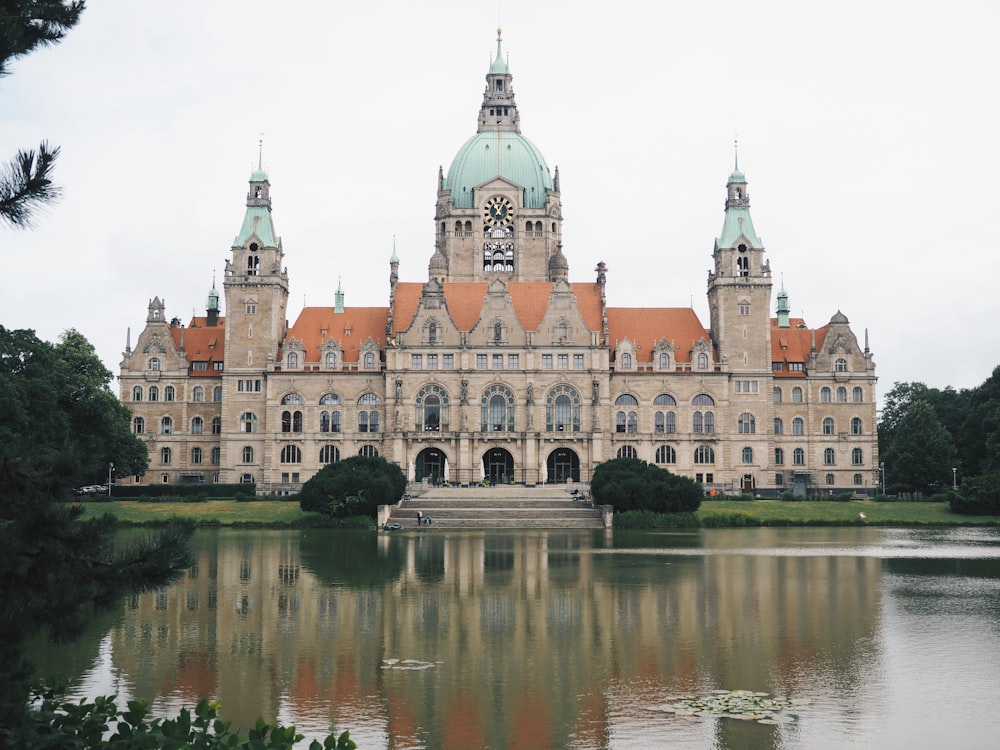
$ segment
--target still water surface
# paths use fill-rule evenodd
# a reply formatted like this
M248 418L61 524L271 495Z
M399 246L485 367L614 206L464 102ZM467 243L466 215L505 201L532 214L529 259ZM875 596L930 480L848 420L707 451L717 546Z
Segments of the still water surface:
M294 724L311 738L347 728L362 749L590 748L996 748L1000 742L1000 535L996 529L903 530L840 528L719 530L684 532L420 532L380 535L373 532L205 530L195 535L195 564L175 587L129 598L70 651L40 647L32 656L42 674L70 671L80 695L109 694L154 699L157 710L172 711L208 695L222 701L223 715L247 726L260 714ZM661 711L669 697L738 689L808 702L794 723L776 726L732 719L680 717Z

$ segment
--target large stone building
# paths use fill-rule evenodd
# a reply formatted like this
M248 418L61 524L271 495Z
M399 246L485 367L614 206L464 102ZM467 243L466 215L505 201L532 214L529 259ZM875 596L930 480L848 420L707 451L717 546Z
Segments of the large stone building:
M260 166L251 176L245 218L231 249L224 276L225 318L213 287L205 317L168 320L163 300L151 299L144 329L121 363L121 398L133 409L134 431L147 439L151 471L133 482L256 482L260 492L292 490L326 464L357 453L386 456L418 481L541 483L589 479L597 463L618 456L637 456L720 490L762 493L872 491L877 484L875 370L866 339L863 348L840 311L816 330L790 315L787 294L780 289L772 317L772 271L750 216L747 180L737 167L728 178L722 230L714 245L714 269L708 274L709 327L689 308L614 308L606 303L606 265L598 262L594 281L571 283L563 246L560 184L537 148L521 134L519 112L498 38L475 133L438 179L433 251L426 282L400 282L396 254L391 258L387 307L345 308L339 287L333 307L308 307L288 326L289 279L272 217L271 184Z

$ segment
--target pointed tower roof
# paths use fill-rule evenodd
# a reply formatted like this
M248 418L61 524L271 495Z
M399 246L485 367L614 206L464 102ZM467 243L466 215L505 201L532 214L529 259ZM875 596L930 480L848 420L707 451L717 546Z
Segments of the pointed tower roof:
M738 159L734 164L734 169L727 181L727 199L725 205L725 215L722 233L716 241L716 247L733 247L742 235L754 248L762 248L763 244L755 231L750 214L750 204L746 178L738 166Z
M390 258L390 263L399 263L399 259L397 254L396 245L396 240L394 235L393 240L393 249L392 254Z
M453 205L457 208L471 208L474 203L474 189L495 177L502 177L524 189L524 206L531 208L545 207L548 193L556 190L551 173L540 151L520 131L520 118L512 86L512 76L502 56L500 29L498 29L497 54L486 76L486 87L478 118L477 133L464 144L456 155L440 188L450 191Z
M243 247L254 235L263 247L278 247L281 241L275 231L271 214L270 186L268 177L262 168L262 150L259 155L258 166L252 173L249 181L250 189L247 195L246 211L243 223L239 232L233 243L233 247Z

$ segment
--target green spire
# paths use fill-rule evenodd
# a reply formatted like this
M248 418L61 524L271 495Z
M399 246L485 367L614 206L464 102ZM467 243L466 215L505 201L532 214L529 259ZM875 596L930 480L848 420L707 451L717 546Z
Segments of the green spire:
M393 241L393 251L390 259L390 263L398 264L399 260L396 249L396 239L394 234Z
M334 313L344 313L344 293L342 289L340 278L338 276L338 287L335 293L335 306Z
M490 68L490 74L494 73L505 74L509 72L507 63L504 61L502 53L502 29L498 27L497 32L497 49L496 56Z
M777 296L777 312L778 326L781 328L790 328L790 312L788 300L788 295L783 286L783 281L782 287Z

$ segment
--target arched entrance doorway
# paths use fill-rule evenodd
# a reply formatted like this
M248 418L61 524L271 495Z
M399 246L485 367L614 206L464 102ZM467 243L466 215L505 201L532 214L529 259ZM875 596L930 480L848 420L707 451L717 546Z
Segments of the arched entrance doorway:
M484 477L492 484L506 484L514 480L514 459L510 452L502 448L489 448L483 456L483 467Z
M752 494L755 486L755 480L752 474L744 474L741 480L741 491L745 494Z
M564 447L560 447L550 453L547 460L547 481L551 483L571 481L580 482L580 461L574 450Z
M419 452L415 461L415 481L420 482L427 478L433 484L439 484L444 480L446 456L443 451L437 448L427 448Z

